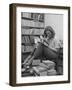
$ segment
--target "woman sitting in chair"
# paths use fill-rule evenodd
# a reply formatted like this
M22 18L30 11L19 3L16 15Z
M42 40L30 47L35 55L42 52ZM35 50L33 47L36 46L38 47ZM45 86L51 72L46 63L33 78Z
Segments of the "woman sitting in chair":
M27 65L25 64L30 65L31 64L34 59L34 58L43 57L48 60L54 60L52 61L56 62L56 58L58 57L57 49L54 41L55 33L52 27L51 26L47 26L44 31L44 35L42 36L40 36L39 40L33 52L28 56L24 62L24 65Z

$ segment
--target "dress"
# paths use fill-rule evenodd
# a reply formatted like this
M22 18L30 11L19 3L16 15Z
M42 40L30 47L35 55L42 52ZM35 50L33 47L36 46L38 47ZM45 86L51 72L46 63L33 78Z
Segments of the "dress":
M41 41L43 38L41 36L40 41L38 38L38 42L36 41L37 46L31 54L33 56L35 57L33 58L39 58L43 59L41 58L52 60L57 58L58 57L57 48L59 48L58 43L54 41L57 41L55 40L50 40L48 45L44 44L45 43Z

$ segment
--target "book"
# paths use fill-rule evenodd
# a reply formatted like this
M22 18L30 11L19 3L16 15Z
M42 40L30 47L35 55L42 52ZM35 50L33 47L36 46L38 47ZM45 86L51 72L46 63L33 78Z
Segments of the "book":
M22 45L21 48L21 52L24 52L24 45Z
M30 40L31 44L34 44L35 43L34 38L34 36L30 36Z
M39 65L40 63L40 59L34 59L32 63L33 67L35 65Z
M51 69L47 71L47 75L50 76L56 75L57 73L55 69Z
M26 43L25 39L25 35L24 37L23 35L21 41L22 39L22 43Z
M23 12L21 13L21 17L31 18L31 13Z
M25 44L30 44L28 45L32 44L30 42L29 36L24 36L25 40Z

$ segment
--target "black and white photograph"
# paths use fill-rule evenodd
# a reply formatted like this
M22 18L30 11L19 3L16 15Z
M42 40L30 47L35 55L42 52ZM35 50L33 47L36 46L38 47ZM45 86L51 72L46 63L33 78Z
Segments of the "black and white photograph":
M21 12L21 64L22 62L21 67L21 75L22 77L35 76L50 76L63 75L63 14L58 14L42 13L35 13Z
M11 4L10 9L10 36L11 34L10 39L10 84L15 86L24 85L37 85L50 84L65 83L69 83L70 81L70 7L60 6L53 6L43 5L17 4Z

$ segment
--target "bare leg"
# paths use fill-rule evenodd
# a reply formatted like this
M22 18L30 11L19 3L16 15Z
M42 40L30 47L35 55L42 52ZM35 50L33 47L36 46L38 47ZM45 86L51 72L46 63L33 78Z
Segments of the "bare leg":
M48 59L53 60L51 59L56 59L58 55L57 52L52 51L49 47L44 46L44 56Z
M29 55L25 60L23 64L26 64L28 61L30 57L31 59L31 55Z
M39 45L32 54L33 55L29 55L26 59L24 63L25 65L28 61L28 65L30 65L35 57L36 58L43 56L42 55L43 50L43 46L40 42Z
M33 62L34 56L33 56L29 59L28 64L29 65Z

